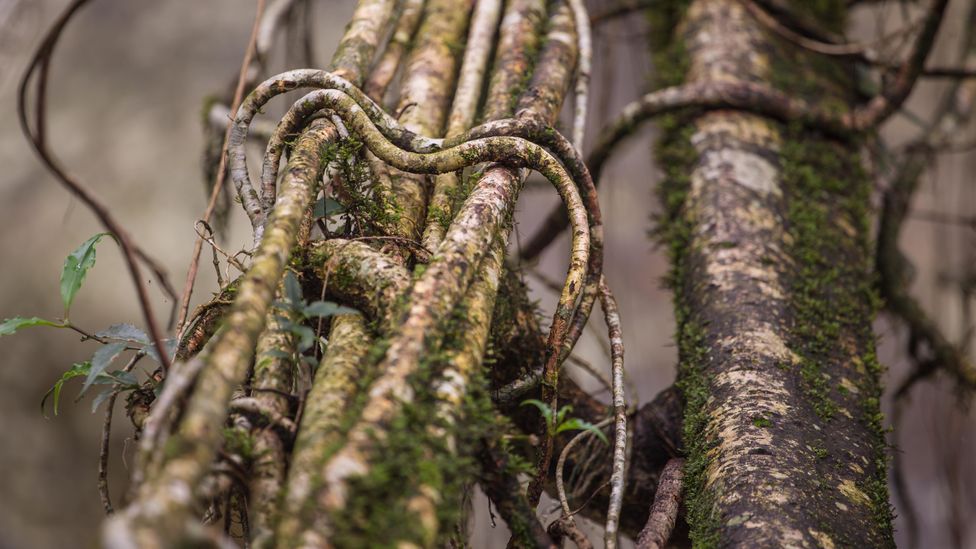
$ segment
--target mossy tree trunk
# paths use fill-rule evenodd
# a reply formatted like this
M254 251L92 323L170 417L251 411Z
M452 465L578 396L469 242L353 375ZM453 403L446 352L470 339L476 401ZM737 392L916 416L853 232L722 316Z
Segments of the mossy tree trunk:
M255 229L257 250L240 282L192 321L158 400L148 388L132 500L105 528L108 547L225 543L228 537L199 525L199 516L252 514L249 530L230 532L261 547L432 547L459 540L464 493L480 482L510 525L517 547L553 545L534 508L570 438L541 423L537 409L518 406L526 397L573 407L575 414L596 424L614 411L558 373L600 293L612 339L620 330L602 274L602 231L596 193L576 150L552 127L571 87L582 50L575 1L361 0L331 65L332 71L295 70L265 81L243 104L230 135L230 174ZM875 308L869 254L869 186L857 151L863 135L830 133L735 108L696 108L693 96L688 107L663 117L658 157L667 177L659 189L667 210L660 229L671 253L680 357L678 383L629 416L632 452L624 474L624 405L616 402L614 457L567 453L569 467L586 465L593 486L614 485L597 493L582 512L608 523L607 546L615 545L615 528L637 537L669 459L686 456L684 491L692 542L703 547L818 547L890 545L892 539L879 405L879 374L871 326ZM739 0L662 1L652 12L659 70L666 83L767 85L830 111L852 102L854 81L843 62L803 53L769 34ZM565 286L547 339L513 267L505 263L514 210L528 166L553 182L570 213L573 244ZM274 95L303 86L322 88L300 100L271 137L261 189L251 187L243 146L251 118ZM359 310L319 323L282 312L286 271L299 279L299 300L331 299ZM844 19L839 2L793 3L798 11L828 27ZM302 348L285 327L303 322L329 338L324 350ZM313 218L311 204L319 195L342 204L343 224ZM278 182L278 162L290 150L284 177ZM397 106L398 121L372 102ZM518 476L538 475L524 492ZM614 366L623 361L619 341L614 341Z
M661 189L667 211L662 233L670 245L680 354L679 387L685 399L684 440L688 454L685 491L692 542L701 547L876 547L893 545L886 481L885 441L881 430L879 371L871 323L875 310L868 239L870 187L858 156L860 137L827 138L814 127L788 125L744 111L727 109L704 112L689 111L664 119L665 134L657 153L668 177ZM658 59L688 83L743 82L767 84L813 100L843 104L853 96L853 81L840 60L816 57L774 37L736 0L696 0L674 14L678 22L672 42L662 47ZM796 1L794 7L824 25L840 19L831 1L811 7Z

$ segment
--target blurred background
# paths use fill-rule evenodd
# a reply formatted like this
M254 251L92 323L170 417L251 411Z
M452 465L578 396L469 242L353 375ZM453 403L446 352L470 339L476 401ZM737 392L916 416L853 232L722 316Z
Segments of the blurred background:
M252 22L254 3L237 0L162 1L154 0L95 0L71 22L53 59L48 105L51 148L66 167L100 197L140 244L167 267L172 284L181 289L192 248L195 220L202 216L207 195L202 174L204 99L225 90L236 78ZM102 413L91 414L89 398L72 403L81 382L67 385L60 415L46 418L39 407L42 396L72 363L88 359L95 348L68 331L36 328L0 340L0 549L94 546L103 511L95 485ZM16 87L30 54L67 0L0 0L0 318L21 315L54 319L62 315L58 281L65 256L100 228L92 215L43 170L21 133L16 120ZM607 225L606 272L620 302L630 384L637 403L645 402L673 381L675 360L670 295L661 288L667 260L647 234L658 206L652 192L660 176L650 157L655 128L649 127L625 143L603 176L601 203ZM920 547L976 547L976 528L970 519L976 510L976 416L957 399L950 383L938 379L917 385L907 408L898 447L920 523ZM924 178L901 242L917 268L912 291L953 341L962 342L970 335L976 265L976 225L952 219L972 220L976 213L976 153L964 152L943 156ZM647 54L647 30L640 14L596 27L589 139L615 112L647 90L654 73ZM72 320L92 332L121 321L143 325L130 281L116 248L106 241L98 250L98 261L72 307ZM316 58L324 65L353 9L352 0L313 2ZM904 23L912 11L898 8L898 2L870 2L855 11L848 37L862 42ZM911 366L904 353L905 333L882 315L876 324L888 387L898 384ZM954 0L932 59L942 66L955 63L967 0ZM529 185L519 205L519 234L526 238L556 200L549 189ZM116 498L125 485L125 459L132 455L127 421L117 405L110 480ZM477 499L473 547L503 547L507 536L502 527L489 528L485 500ZM924 118L946 88L946 82L923 82L910 99L908 110ZM564 271L568 248L564 237L545 254L538 270L554 277ZM884 134L894 144L909 140L919 129L910 117L897 116L886 126ZM246 247L250 231L244 216L235 210L225 250ZM596 323L577 354L599 368L608 364L594 334L601 332ZM206 301L217 286L208 260L203 258L193 303ZM534 295L549 312L556 299L530 274ZM173 305L154 290L159 316ZM281 58L271 59L270 72L292 68ZM577 373L580 381L597 388L589 376Z

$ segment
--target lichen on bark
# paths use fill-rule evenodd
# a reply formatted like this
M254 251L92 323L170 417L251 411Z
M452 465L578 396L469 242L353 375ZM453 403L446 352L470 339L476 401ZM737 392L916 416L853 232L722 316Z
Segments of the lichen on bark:
M880 382L871 323L875 307L870 270L868 213L869 191L855 146L798 125L787 125L751 114L722 110L669 116L658 155L666 175L660 191L665 210L659 234L669 243L680 355L679 384L685 399L686 493L692 539L696 546L880 546L891 544L890 512L884 480L886 462L879 406ZM803 64L776 63L779 50L790 47L772 40L736 1L703 0L690 3L678 29L687 57L686 81L774 82L821 79L819 90L851 90L851 81L829 81L835 74L795 74ZM684 63L674 57L664 71L665 79L674 79Z

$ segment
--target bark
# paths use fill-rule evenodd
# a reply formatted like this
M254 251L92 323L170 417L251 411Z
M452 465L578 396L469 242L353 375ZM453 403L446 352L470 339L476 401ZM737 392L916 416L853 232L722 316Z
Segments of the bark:
M680 355L679 382L685 401L686 494L693 542L698 546L745 547L772 546L815 547L892 545L891 521L886 488L886 462L879 406L879 373L870 324L874 310L868 255L869 190L856 151L856 140L841 143L813 130L784 126L769 118L729 109L671 119L660 160L673 161L663 193L670 213L664 231L671 244ZM816 90L822 101L845 100L852 83L843 76L803 73L800 68L816 65L787 63L790 48L767 35L738 1L698 0L685 10L679 35L687 55L687 82L753 82L781 86L789 80Z
M328 71L293 70L261 83L237 112L229 149L230 176L256 232L256 253L231 305L214 304L189 328L164 408L153 410L134 500L105 530L108 546L156 546L218 540L193 519L201 503L230 492L238 513L245 504L226 472L236 456L226 457L225 425L250 433L259 454L247 462L254 544L265 547L433 546L446 542L463 514L457 504L469 483L480 481L514 531L513 546L551 546L552 540L533 512L541 491L550 488L555 460L571 437L551 435L536 411L517 404L536 397L596 424L613 415L615 448L581 444L562 461L585 494L602 485L581 513L608 523L607 544L614 546L616 529L635 536L647 522L651 545L664 545L676 519L678 491L672 486L647 520L664 464L686 457L683 484L692 539L700 547L891 545L878 367L870 324L875 309L868 256L870 190L857 153L860 136L849 133L853 82L843 61L811 57L768 33L739 0L673 1L654 11L663 69L686 83L649 96L598 147L599 164L638 120L665 112L659 156L667 177L660 190L666 207L661 233L671 252L680 356L679 383L630 415L618 390L610 407L583 392L559 370L585 325L596 296L602 297L614 351L613 384L622 385L623 352L619 318L602 274L602 223L594 184L573 143L552 129L589 39L578 37L581 3L528 0L466 2L361 0ZM512 219L527 167L550 179L570 213L572 247L567 279L546 337L515 273L504 265ZM362 313L337 315L307 395L297 396L291 338L280 330L273 301L289 261L305 281L304 293L354 306ZM365 219L348 222L345 238L310 242L310 209L321 175L328 168L357 166L369 173L358 182L336 173L332 191L341 202L359 185L381 190ZM243 145L253 116L274 96L299 87L318 88L294 104L270 136L259 187L249 181ZM536 478L522 494L509 425L498 413L538 439ZM550 532L586 543L569 518L552 525ZM395 97L398 120L373 102ZM631 425L633 456L625 466L626 425ZM279 164L288 152L288 169L277 190ZM831 27L822 5L810 11ZM233 400L242 385L250 395Z

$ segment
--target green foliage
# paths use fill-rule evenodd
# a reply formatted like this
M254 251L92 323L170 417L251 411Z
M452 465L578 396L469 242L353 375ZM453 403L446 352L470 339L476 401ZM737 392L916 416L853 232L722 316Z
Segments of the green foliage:
M603 432L593 424L580 418L567 418L568 413L573 409L571 405L566 405L562 407L554 413L552 409L548 404L536 399L527 399L520 404L523 405L532 405L539 409L547 425L547 431L550 436L555 436L560 433L568 431L579 430L583 430L593 433L605 443L609 443L607 438Z
M321 212L327 215L331 213L343 213L356 222L363 228L380 229L392 227L398 222L400 215L399 207L386 190L375 184L376 180L372 178L363 155L364 148L362 142L353 135L346 139L331 143L325 147L322 158L324 163L333 167L343 182L342 188L344 204L336 202L330 205L328 201L323 204Z
M70 307L88 272L94 266L96 259L96 246L101 239L111 233L100 233L93 236L84 242L65 259L60 282L60 288L64 309L64 319L68 318Z
M61 394L65 383L72 378L85 376L85 380L78 398L83 395L95 384L109 384L113 386L97 396L93 403L93 410L115 392L139 388L138 380L130 373L121 371L107 372L108 368L125 350L134 350L159 362L159 353L146 333L133 325L124 323L115 324L91 336L68 320L70 308L89 271L96 263L96 246L104 236L114 236L109 233L99 233L88 239L66 257L60 279L60 291L64 308L63 321L57 322L37 317L15 317L6 319L0 326L0 336L13 334L26 327L45 326L62 329L69 328L84 334L85 338L103 343L89 361L75 364L61 376L41 400L42 413L48 397L53 398L54 415L58 414ZM168 353L172 354L176 344L175 338L163 341Z
M82 392L86 391L95 381L98 376L109 367L112 363L126 348L126 343L116 342L114 343L109 343L96 350L90 362L90 368L83 387Z
M37 326L47 326L61 328L66 327L62 324L37 317L13 317L4 320L0 325L0 336L11 335L23 328Z
M312 348L316 342L316 335L314 330L307 325L307 321L314 318L327 318L339 314L358 313L356 309L340 305L330 301L316 301L309 303L305 301L302 288L297 279L291 271L287 271L284 278L284 299L276 302L275 306L288 314L276 317L283 331L290 332L297 342L297 349L300 354ZM324 340L320 342L324 349Z
M345 212L345 208L341 203L330 197L323 196L317 200L313 207L313 218L322 218Z
M249 431L233 427L225 427L222 432L225 443L224 447L227 452L239 456L246 461L250 461L254 456L254 440Z
M97 396L92 405L92 411L113 392L116 390L125 391L139 388L139 383L135 376L129 372L118 370L111 372L102 371L95 375L92 383L85 386L79 394L78 398L84 395L90 384L109 384L113 386ZM43 412L47 399L51 397L54 416L58 415L61 396L65 382L77 377L91 378L92 362L87 361L82 363L76 363L60 377L42 398L41 407Z

